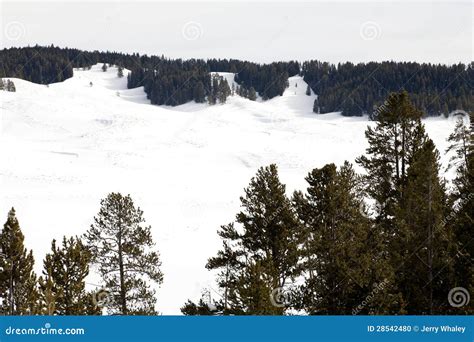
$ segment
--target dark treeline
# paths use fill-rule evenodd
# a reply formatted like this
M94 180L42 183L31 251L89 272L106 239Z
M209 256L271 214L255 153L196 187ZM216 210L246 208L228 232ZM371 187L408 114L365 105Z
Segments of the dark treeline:
M318 61L309 61L302 64L302 73L304 79L318 96L313 109L317 113L340 111L347 116L359 116L365 114L373 115L375 108L381 105L390 92L405 90L410 93L413 103L428 115L447 114L455 110L461 110L470 111L474 110L474 94L471 84L474 80L474 62L469 65L460 64L449 66L445 65L423 64L408 62L386 62L378 63L374 62L355 64L349 62L336 65Z
M212 81L210 73L222 71L237 73L236 82L244 89L248 91L252 88L260 94L265 100L282 94L287 85L287 77L299 73L299 64L295 62L281 62L265 65L235 60L211 60L207 61L196 59L185 60L135 54L126 54L114 52L85 51L67 48L34 46L36 47L2 49L0 53L0 77L18 77L35 83L46 84L62 81L73 76L73 68L85 68L97 63L102 62L126 68L132 71L128 77L128 88L143 86L146 93L152 104L176 106L194 100L202 103L202 91L206 97L212 93Z
M270 64L259 64L231 59L229 60L226 59L222 60L211 59L206 62L212 71L217 72L231 72L237 74L235 80L242 88L248 91L252 88L264 99L269 99L283 94L284 90L288 87L287 78L299 74L300 70L300 66L298 62L294 61L286 62L277 62Z
M262 64L232 59L186 60L144 55L113 52L85 51L68 48L34 46L32 47L4 49L0 51L0 77L16 77L37 83L44 84L62 81L73 76L73 68L86 67L101 62L129 69L128 88L143 86L152 104L176 106L191 101L202 102L213 92L211 72L229 72L236 73L235 81L239 84L238 94L252 99L258 94L265 100L281 95L288 85L287 78L300 73L318 97L313 109L317 114L341 110L345 116L358 116L366 113L373 116L375 108L381 105L390 92L404 90L408 91L415 105L427 115L446 114L455 110L472 111L474 106L474 94L470 84L474 79L473 63L469 66L461 64L451 66L400 62L374 62L357 64L345 63L336 65L317 61L306 61L301 65L296 61Z
M234 220L217 231L223 247L208 260L206 268L215 272L220 297L212 299L205 296L197 302L188 301L181 309L185 315L279 315L297 312L311 314L418 314L422 315L445 314L473 314L474 306L468 299L474 290L474 267L472 262L474 254L473 183L474 166L473 117L469 128L461 117L449 139L452 158L449 165L456 168L456 177L450 190L440 175L439 154L421 122L422 112L411 103L406 92L392 93L377 113L377 125L367 127L366 134L369 145L365 154L355 161L365 169L364 175L358 175L348 161L339 167L329 164L312 170L306 177L307 191L295 191L292 197L287 197L285 187L280 181L276 165L260 168L240 199L241 207Z

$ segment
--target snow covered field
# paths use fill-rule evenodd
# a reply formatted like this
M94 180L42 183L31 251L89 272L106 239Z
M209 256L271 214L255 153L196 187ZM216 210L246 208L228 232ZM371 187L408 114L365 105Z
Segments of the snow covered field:
M366 145L364 131L369 122L367 118L345 118L336 113L317 116L311 111L315 95L305 96L306 84L299 75L289 79L290 85L283 96L264 102L253 102L237 96L230 97L225 105L187 104L173 108L150 105L142 88L126 89L126 77L117 79L117 68L110 68L104 74L99 63L89 71L75 70L74 77L63 82L46 86L15 79L16 93L0 92L1 120L0 135L0 220L3 225L10 207L14 206L26 237L26 246L34 249L37 272L41 270L43 256L49 251L52 238L60 239L64 235L80 235L87 230L99 208L99 201L110 192L130 193L136 204L144 210L144 216L151 227L163 261L164 282L158 293L158 310L164 314L179 314L179 308L188 298L199 299L202 287L214 287L212 274L204 268L208 257L213 256L220 244L216 232L220 225L230 223L239 209L239 197L258 168L271 163L278 164L282 182L287 184L288 194L306 187L304 178L311 169L332 162L340 164L345 160L352 161L364 152ZM425 120L427 131L438 147L442 156L446 146L446 139L454 127L455 119L440 117ZM223 74L231 82L233 74Z

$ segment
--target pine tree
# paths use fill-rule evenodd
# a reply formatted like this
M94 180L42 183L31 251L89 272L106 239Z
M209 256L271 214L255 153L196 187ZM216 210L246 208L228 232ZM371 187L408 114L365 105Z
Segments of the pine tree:
M320 114L321 110L320 110L318 98L316 98L313 105L313 112L314 112L318 114Z
M217 101L215 96L212 92L208 95L207 99L208 97L208 104L210 105L212 105L216 104L216 100Z
M210 258L206 267L211 270L215 269L220 270L218 281L219 287L223 290L224 314L253 314L264 315L283 314L287 308L274 305L272 301L272 292L276 289L285 287L298 273L298 251L297 253L299 224L289 201L285 194L285 186L279 180L276 166L272 165L259 169L256 176L251 181L249 186L245 191L245 196L240 199L243 210L235 216L239 229L232 223L222 227L218 234L223 240L223 249L219 251L216 257Z
M13 82L14 81L8 80L7 79L6 90L10 92L15 92L16 90L16 88Z
M54 297L54 313L60 315L81 315L86 314L88 309L86 305L85 279L89 273L89 268L90 256L88 251L83 245L81 241L75 238L66 239L64 236L61 247L57 247L54 239L52 243L51 253L47 254L44 260L44 265L43 278L40 285L46 308L51 309L48 302L50 297Z
M108 307L110 312L126 315L138 314L143 315L155 314L155 291L150 288L149 280L158 284L162 283L163 276L160 270L161 263L158 252L153 250L154 244L152 239L150 226L144 227L143 213L140 208L136 208L130 196L123 196L119 193L111 193L101 201L101 207L91 227L85 236L88 248L91 253L93 263L97 265L106 287L113 294L114 299Z
M248 94L246 96L249 100L254 101L257 99L257 95L255 89L253 87L250 87L249 91L248 89Z
M120 79L121 78L124 76L123 69L123 68L120 64L118 67L117 75Z
M369 144L367 154L356 159L366 172L364 179L366 185L365 190L370 198L375 202L373 209L375 230L384 242L383 248L387 252L392 268L398 273L406 274L410 273L409 266L405 263L407 256L407 245L404 239L406 227L400 223L404 218L399 209L404 206L405 192L407 185L407 170L414 161L415 155L428 139L421 121L422 112L415 108L410 101L406 92L392 93L383 105L379 106L374 116L377 121L375 128L368 127L365 134ZM399 298L397 302L400 308L393 313L404 313L410 296L401 277L397 277L393 292L393 295Z
M403 190L406 179L406 171L412 160L414 154L426 138L425 132L421 120L422 113L412 105L406 92L391 94L383 106L379 107L376 117L377 123L376 128L368 127L365 133L370 147L366 150L367 154L355 159L367 171L366 182L368 195L375 200L375 208L377 220L388 233L393 233L392 222L394 206L403 196Z
M104 63L102 67L102 71L105 72L106 72L108 68L106 63Z
M384 291L373 297L371 301L361 309L361 313L389 313L392 299L388 290L393 279L393 273L389 265L383 257L383 248L380 237L372 228L372 224L363 208L363 194L358 176L347 161L338 171L333 163L318 169L314 169L306 178L309 185L306 195L296 191L293 198L298 215L304 226L304 237L301 249L302 265L306 283L301 287L299 308L311 314L350 314L372 291L375 286L384 283Z
M471 133L464 123L464 119L460 115L457 119L453 134L452 132L447 140L449 144L448 148L446 149L446 153L454 152L449 161L448 169L455 166L458 176L466 174L466 168L468 164L468 157Z
M311 95L311 90L309 85L307 85L306 91L306 95L309 96Z
M439 156L434 144L429 138L415 154L412 162L407 171L406 182L403 199L396 210L397 239L404 252L400 252L401 262L397 269L397 279L405 299L407 314L429 314L442 313L441 308L446 300L446 288L450 288L453 277L450 256L450 243L453 237L448 227L443 222L447 212L447 205L444 183L439 176Z
M195 102L200 103L204 103L206 100L206 94L204 85L202 82L198 82L194 88L193 93L193 98Z
M451 210L445 221L448 226L453 230L454 238L454 254L452 257L454 261L454 282L453 286L466 288L470 293L474 293L474 265L472 261L474 257L474 242L472 238L474 223L474 218L473 214L474 210L474 135L474 119L471 115L470 122L470 129L467 128L462 118L458 119L454 132L448 137L449 146L446 152L455 152L450 161L450 167L456 168L456 177L453 182L454 184L454 189L451 195ZM471 315L474 310L474 304L472 300L465 306L456 309L452 314L458 314L463 311Z
M36 280L36 276L33 270L34 262L32 251L28 252L24 245L24 236L22 232L13 207L8 214L8 218L0 235L0 246L1 250L0 261L0 297L2 300L0 309L2 314L7 315L29 315L35 313L35 306L37 301Z
M227 98L231 93L231 90L226 79L221 78L219 83L218 88L217 96L219 100L220 103L225 103Z

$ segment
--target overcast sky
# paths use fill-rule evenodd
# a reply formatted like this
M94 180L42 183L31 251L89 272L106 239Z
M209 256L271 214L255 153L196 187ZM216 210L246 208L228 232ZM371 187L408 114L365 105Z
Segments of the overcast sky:
M468 62L472 61L473 4L469 1L424 1L420 2L400 1L373 1L369 2L349 1L310 1L298 3L287 1L243 2L242 1L182 2L149 1L145 2L130 1L80 2L62 1L8 2L1 0L1 30L0 35L2 47L52 44L90 50L114 50L122 52L136 52L186 58L235 58L263 62L294 59L299 60L317 59L331 62L350 61L354 62L387 60L444 63Z

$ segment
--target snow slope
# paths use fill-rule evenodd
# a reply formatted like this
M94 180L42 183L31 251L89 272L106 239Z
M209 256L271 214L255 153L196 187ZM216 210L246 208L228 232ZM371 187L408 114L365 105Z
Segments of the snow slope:
M213 255L220 245L216 232L219 226L233 220L239 208L239 197L259 166L278 163L282 182L287 184L288 193L307 187L304 178L311 169L332 162L339 164L363 153L366 146L364 131L369 122L366 118L345 118L336 113L320 115L311 112L315 95L305 96L306 84L299 75L289 79L290 85L283 96L264 102L252 101L236 96L230 97L225 105L187 104L173 108L150 105L142 88L126 90L126 78L117 79L117 68L110 68L104 74L99 63L89 71L75 70L74 78L46 87L13 78L17 93L0 92L1 115L0 158L1 191L0 220L6 219L8 208L15 207L26 238L26 247L34 249L37 271L41 270L42 260L53 238L60 239L64 235L80 235L87 230L99 208L99 200L112 191L128 192L142 209L152 230L163 260L164 283L158 291L158 310L165 314L179 314L179 308L188 298L197 299L202 288L208 286L215 288L212 275L204 268L207 258ZM425 121L429 133L442 152L446 146L445 139L454 127L454 119L432 118ZM222 74L231 82L233 74ZM90 284L96 284L98 280L91 277Z

